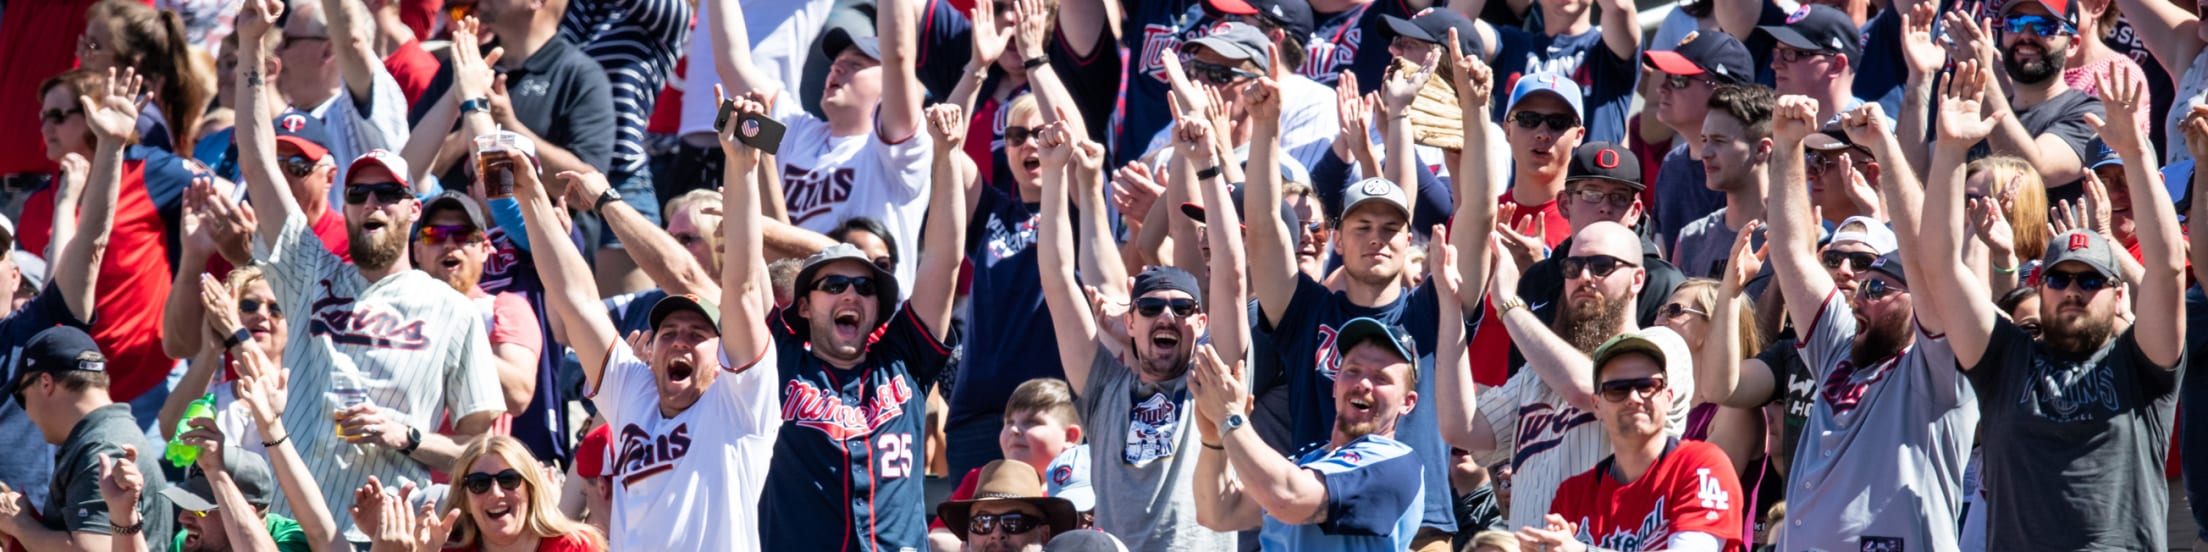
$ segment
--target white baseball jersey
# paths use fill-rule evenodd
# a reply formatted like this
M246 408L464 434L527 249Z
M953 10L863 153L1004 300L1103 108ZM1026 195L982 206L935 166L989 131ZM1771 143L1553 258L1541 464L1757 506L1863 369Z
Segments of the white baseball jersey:
M881 222L895 237L900 300L910 296L916 270L920 232L931 190L932 140L918 129L898 142L884 141L877 123L875 130L859 136L831 136L829 124L804 112L794 98L786 97L774 106L774 118L788 126L779 157L790 224L815 232L827 233L846 220L864 216Z
M1500 387L1481 389L1478 394L1479 413L1495 431L1497 450L1477 458L1485 465L1495 465L1505 453L1514 473L1511 483L1513 491L1507 519L1511 532L1528 526L1546 527L1545 517L1551 510L1551 502L1564 480L1588 471L1613 452L1597 414L1573 406L1536 375L1533 368L1526 365ZM1673 404L1666 423L1666 432L1675 437L1683 431L1694 393L1691 353L1682 339L1663 327L1642 330L1665 350L1668 387L1673 390Z
M612 481L612 529L609 550L668 551L759 551L759 503L781 421L778 363L772 348L741 372L731 365L725 348L718 357L723 372L694 405L671 418L661 416L657 383L650 367L622 342L613 344L599 387L591 395L612 428L608 450L613 454L606 470Z
M370 401L413 427L429 431L448 416L456 420L471 414L506 410L488 342L474 303L444 283L418 270L407 270L374 282L366 281L357 268L332 255L309 229L306 218L293 215L271 243L253 240L255 261L262 266L283 310L292 316L283 364L290 368L289 399L283 423L333 512L346 512L352 505L354 492L372 475L393 489L409 482L427 488L431 469L391 449L370 445L355 446L336 437L335 408L326 397L335 373L349 373L364 384ZM357 542L366 538L353 530L351 517L338 514L337 523ZM279 493L274 509L288 516L292 511Z

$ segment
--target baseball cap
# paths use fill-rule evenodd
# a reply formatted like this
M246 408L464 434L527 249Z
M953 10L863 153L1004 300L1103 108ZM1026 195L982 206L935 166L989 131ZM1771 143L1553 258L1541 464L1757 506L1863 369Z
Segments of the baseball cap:
M2123 166L2123 162L2119 154L2102 141L2097 139L2092 143L2096 148L2096 154L2087 168L2091 170L2098 169L2105 166ZM2173 198L2178 196L2173 194Z
M578 476L586 478L606 477L613 474L606 467L611 432L610 425L602 424L585 434L577 447L575 455L576 471Z
M1598 377L1609 361L1624 355L1637 353L1649 356L1660 366L1668 367L1671 363L1667 349L1650 335L1649 329L1643 329L1617 335L1603 342L1596 350L1593 356L1594 373Z
M224 469L248 502L257 507L267 507L273 499L276 486L270 465L258 455L243 451L234 445L221 448ZM217 509L218 504L210 483L204 473L194 468L194 474L183 482L158 491L180 509L193 512L204 512Z
M1715 30L1705 33L1701 31L1688 32L1671 50L1650 50L1643 53L1647 62L1666 74L1677 75L1708 75L1715 81L1732 84L1750 83L1754 73L1752 57L1745 45L1729 34Z
M1204 0L1204 4L1212 11L1232 15L1254 15L1259 13L1258 9L1246 0Z
M878 36L857 36L845 27L837 26L829 29L822 39L822 48L821 53L831 60L847 49L856 47L862 55L874 60L880 61L882 57Z
M1193 53L1195 48L1200 46L1229 59L1252 62L1261 68L1270 64L1268 48L1272 41L1254 26L1238 21L1230 21L1216 25L1208 35L1185 43L1178 49L1184 53Z
M1601 179L1619 182L1627 185L1636 191L1645 189L1638 159L1629 149L1610 142L1588 142L1575 149L1568 168L1567 182L1585 179Z
M694 312L708 319L718 333L721 326L721 312L717 305L712 301L693 294L670 294L656 302L648 316L649 327L656 332L664 319L678 312Z
M2161 170L2164 184L2176 204L2176 211L2182 221L2186 215L2192 199L2189 195L2195 162L2192 158L2165 165Z
M2078 3L2073 0L2036 0L2038 4L2047 9L2050 14L2055 14L2063 21L2075 29L2080 17ZM2002 6L2001 14L2006 15L2014 8L2025 3L2020 1L2009 1Z
M1341 212L1343 218L1354 212L1362 205L1369 202L1380 202L1392 208L1407 219L1411 217L1407 192L1395 183L1379 176L1364 179L1347 187L1344 193L1344 206Z
M479 205L473 198L453 190L445 190L434 196L424 204L421 214L416 221L414 232L418 235L435 213L441 210L450 209L461 211L466 218L468 223L480 231L488 232L490 228L487 218Z
M1865 244L1881 255L1892 253L1898 249L1898 239L1888 225L1873 218L1862 216L1854 216L1843 220L1832 235L1827 244L1836 244L1852 242ZM1847 230L1852 225L1859 225L1864 230Z
M1307 0L1249 0L1248 5L1254 9L1255 15L1282 29L1287 36L1296 37L1309 37L1315 28L1315 18Z
M1507 110L1514 109L1524 99L1534 94L1543 93L1556 95L1568 104L1575 115L1584 121L1586 119L1583 104L1583 93L1579 85L1568 77L1554 72L1542 72L1523 76L1516 83L1513 88Z
M1344 324L1337 334L1333 352L1336 358L1344 358L1356 345L1369 341L1379 341L1390 347L1394 353L1407 362L1416 362L1419 357L1416 353L1415 340L1404 328L1369 317L1358 317Z
M273 118L276 140L280 143L288 143L298 148L316 162L330 154L327 145L331 141L325 127L319 120L308 113L294 109L288 109Z
M38 332L25 345L21 352L20 368L6 382L6 395L14 398L20 402L18 383L30 375L43 373L52 374L64 374L72 371L105 372L105 358L95 341L84 330L68 326L56 326Z
M1810 149L1822 151L1835 151L1851 149L1856 146L1846 134L1837 118L1822 126L1818 131L1805 136L1803 142L1804 146Z
M346 170L345 184L349 186L369 169L379 169L389 174L395 183L403 187L411 188L408 177L409 166L405 160L397 154L383 149L373 149L362 154L351 162Z
M1244 195L1246 186L1237 186L1229 191L1230 199L1241 221L1243 228L1247 228L1247 210ZM1180 206L1181 212L1190 219L1199 222L1206 222L1206 208L1196 203L1188 202ZM1293 209L1283 200L1280 218L1285 227L1292 232L1297 231L1300 222Z
M1203 293L1196 278L1188 272L1172 266L1153 266L1146 269L1136 276L1130 292L1130 297L1139 298L1151 292L1163 290L1182 291L1200 303L1203 299Z
M25 251L17 250L8 253L8 258L14 261L20 272L25 286L35 293L43 290L46 284L48 267L46 261L39 255Z
M795 280L795 289L798 296L804 296L812 290L820 270L829 264L848 261L864 267L872 279L877 292L873 295L878 304L876 328L869 328L869 333L884 324L896 313L900 294L899 283L894 274L875 264L870 257L853 245L846 243L838 243L806 258ZM785 324L801 339L809 337L809 326L800 315L799 308L782 309ZM709 317L718 325L719 320L717 307ZM655 328L658 324L659 318L655 316L651 321ZM655 305L654 312L658 312L659 306ZM668 299L676 298L671 294Z
M1903 263L1899 251L1890 251L1882 254L1871 262L1869 270L1887 275L1907 287L1908 281Z
M1114 536L1098 530L1090 529L1082 529L1059 534L1051 539L1044 547L1044 552L1127 552L1125 545Z
M1863 59L1858 29L1847 14L1829 6L1805 3L1788 15L1782 25L1765 25L1757 28L1784 44L1799 49L1842 54L1847 58L1851 68L1859 67Z
M2043 258L2042 271L2051 269L2065 262L2078 262L2086 265L2105 277L2112 279L2117 278L2115 254L2107 240L2097 232L2082 230L2073 230L2056 236L2050 242L2049 249Z
M1093 511L1095 503L1095 493L1090 480L1089 446L1083 443L1058 454L1049 465L1045 477L1046 495L1065 499L1071 503L1076 511L1084 512Z
M1476 26L1471 19L1452 9L1427 7L1407 19L1391 15L1382 16L1385 22L1383 38L1387 37L1390 33L1446 47L1450 29L1457 30L1461 51L1471 53L1479 52L1479 37Z

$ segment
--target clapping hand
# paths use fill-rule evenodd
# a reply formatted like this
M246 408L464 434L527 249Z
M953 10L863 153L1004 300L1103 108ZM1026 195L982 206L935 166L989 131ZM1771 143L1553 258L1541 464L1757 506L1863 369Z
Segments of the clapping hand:
M961 149L966 138L967 119L960 105L949 103L940 103L927 108L924 114L929 134L934 143L935 152L956 152Z
M215 185L195 183L186 193L187 209L196 208L202 210L199 222L201 229L206 231L216 253L235 266L245 266L251 263L251 249L257 227L257 217L251 204L229 200Z
M1537 210L1517 218L1517 204L1506 204L1499 207L1495 221L1494 235L1500 237L1499 244L1520 266L1530 266L1546 257L1546 217ZM1512 220L1518 221L1513 225Z
M972 56L968 63L968 71L977 72L984 70L991 64L995 63L1004 52L1012 38L1010 32L1017 32L1021 22L1015 22L1014 27L1010 29L1000 28L997 22L996 0L976 0L972 8L968 13L969 20L972 24Z
M1565 520L1562 516L1555 514L1547 514L1545 527L1531 526L1522 528L1516 533L1521 550L1552 552L1586 552L1589 548L1583 543L1578 542L1574 536L1577 531L1577 525Z
M1195 365L1190 372L1189 382L1196 407L1201 420L1208 420L1207 426L1215 426L1230 415L1248 413L1251 406L1248 391L1244 385L1245 363L1238 352L1229 352L1236 357L1231 363L1223 359L1211 344L1197 345Z
M474 16L468 16L452 23L452 44L450 61L454 102L461 102L484 98L500 77L493 68L503 55L503 47L495 48L488 54L481 53L480 48L470 46L478 43L480 24Z
M209 328L218 335L226 339L234 335L243 328L238 310L238 304L228 288L211 274L203 273L200 276L200 296L205 313L205 321Z
M1435 224L1430 230L1426 265L1433 271L1427 281L1434 283L1444 305L1450 305L1462 292L1463 277L1456 264L1457 250L1448 238L1448 231L1445 225Z
M1163 186L1155 181L1147 164L1138 160L1127 163L1122 169L1115 171L1111 178L1111 200L1129 225L1139 229L1144 219L1164 192Z
M1920 2L1910 9L1901 13L1903 57L1912 76L1922 78L1936 73L1948 62L1949 52L1935 41L1932 30L1934 19L1938 17L1936 2Z
M1432 75L1436 66L1429 65L1413 70L1406 70L1401 67L1391 67L1386 76L1381 90L1382 94L1383 106L1392 117L1406 113L1413 101L1417 98L1418 92Z
M1762 221L1752 220L1743 226L1737 234L1726 268L1720 275L1723 279L1723 288L1737 294L1746 288L1749 282L1760 272L1764 256L1762 252L1753 247L1753 236L1762 226Z
M1337 116L1340 132L1331 147L1338 158L1362 164L1377 164L1377 155L1371 140L1372 111L1378 101L1376 92L1371 95L1360 95L1355 74L1346 70L1340 73L1340 79L1336 87Z

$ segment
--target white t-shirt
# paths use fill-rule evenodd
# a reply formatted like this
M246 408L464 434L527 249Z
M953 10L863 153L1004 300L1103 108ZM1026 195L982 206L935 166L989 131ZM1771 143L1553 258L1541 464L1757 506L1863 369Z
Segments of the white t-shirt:
M430 468L393 450L368 444L357 447L338 438L332 415L338 409L326 398L336 372L354 375L365 385L369 400L414 428L431 431L442 421L484 412L506 411L488 340L474 304L447 284L413 269L369 283L356 268L330 253L311 231L306 217L292 215L272 243L253 240L254 260L262 266L284 312L292 315L283 365L290 368L288 407L283 421L333 513L350 509L355 491L372 475L393 489L409 482L427 488ZM351 517L339 514L337 522L356 542L366 538L353 530ZM280 493L272 508L282 515L292 512Z
M677 551L754 551L759 549L759 504L781 419L777 354L771 347L747 369L735 372L724 348L719 355L720 376L694 405L670 419L660 415L656 380L650 367L622 342L616 341L607 361L600 387L591 394L613 429L608 448L614 461L607 464L613 487L610 550Z
M800 83L807 60L818 51L813 43L822 29L835 2L831 0L740 0L751 50L750 60L766 78L779 83ZM719 107L711 96L714 86L721 83L716 67L717 54L708 35L701 28L694 34L686 51L687 63L685 74L674 84L686 94L681 109L679 135L712 134ZM712 21L711 11L718 2L698 2L696 16L698 21ZM787 85L783 97L794 99L794 85Z
M329 206L344 206L344 179L352 161L361 154L374 149L381 149L398 152L409 138L408 103L399 86L381 63L370 63L374 75L367 113L362 113L353 100L349 87L340 87L339 94L307 111L323 123L331 143L327 145L339 171L329 193Z
M1505 517L1511 532L1526 527L1544 527L1554 496L1565 480L1589 470L1613 452L1601 422L1594 412L1582 410L1571 404L1536 375L1530 366L1522 368L1502 386L1478 390L1478 414L1486 419L1495 432L1497 451L1476 458L1484 465L1495 465L1497 456L1505 456L1514 468L1511 505ZM1643 330L1665 350L1667 387L1673 390L1673 405L1667 417L1666 433L1676 437L1684 430L1686 414L1691 410L1694 391L1692 356L1684 341L1665 328Z
M829 124L804 112L794 98L786 97L774 105L774 118L788 126L779 157L790 224L815 232L827 233L846 220L864 216L879 221L894 235L899 261L897 271L901 300L908 297L913 284L921 230L931 188L932 141L918 129L898 142L889 142L882 137L878 124L873 132L855 136L831 137Z

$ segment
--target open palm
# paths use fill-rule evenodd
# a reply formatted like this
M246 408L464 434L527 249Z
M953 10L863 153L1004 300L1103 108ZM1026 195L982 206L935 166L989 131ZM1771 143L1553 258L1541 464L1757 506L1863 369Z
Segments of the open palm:
M1997 123L1999 116L1989 117L1982 113L1985 89L1991 73L1973 61L1958 63L1956 71L1943 87L1938 128L1940 140L1958 143L1975 143L1988 137Z
M91 131L102 141L121 141L131 136L136 130L139 108L137 101L143 86L143 78L135 73L135 68L123 68L119 77L112 67L108 75L108 85L103 96L80 96L86 121Z

